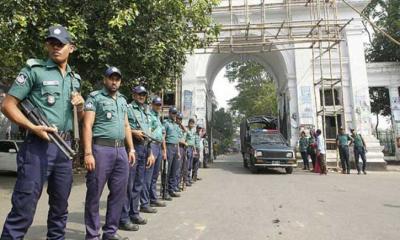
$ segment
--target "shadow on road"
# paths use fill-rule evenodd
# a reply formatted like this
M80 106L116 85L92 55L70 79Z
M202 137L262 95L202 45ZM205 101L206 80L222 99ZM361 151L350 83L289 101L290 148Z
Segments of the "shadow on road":
M47 226L45 225L32 225L29 229L28 236L39 236L43 237L40 239L45 239L47 232ZM80 239L85 239L85 232L80 230L72 229L71 229L67 227L65 231L66 231L66 239L71 239L75 240Z
M248 169L243 167L243 164L239 162L220 162L216 161L209 167L214 168L216 168L231 172L235 174L256 175L282 175L286 174L283 169L266 169L268 168L260 169L257 173L253 173Z

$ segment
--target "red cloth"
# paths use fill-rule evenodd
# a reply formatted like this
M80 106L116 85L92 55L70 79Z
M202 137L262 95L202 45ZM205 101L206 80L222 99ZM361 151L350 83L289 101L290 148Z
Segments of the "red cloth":
M317 157L314 168L314 172L317 173L321 173L320 162L320 156L317 156Z

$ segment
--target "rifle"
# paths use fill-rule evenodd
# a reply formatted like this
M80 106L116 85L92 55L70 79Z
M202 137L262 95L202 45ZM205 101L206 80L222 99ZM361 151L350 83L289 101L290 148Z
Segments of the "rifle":
M161 183L160 194L163 200L164 199L165 201L167 194L167 180L168 182L167 175L167 160L163 160L162 163Z
M73 136L74 142L73 149L77 154L79 151L79 143L80 137L79 132L79 128L78 115L77 108L74 104L73 109ZM72 92L72 94L77 94L76 92Z
M50 127L52 127L48 121L46 117L40 108L36 107L30 100L26 98L18 104L22 112L32 123L36 125L40 125ZM62 138L57 132L48 132L48 135L51 141L51 142L55 143L58 148L59 148L71 161L76 154L76 153Z

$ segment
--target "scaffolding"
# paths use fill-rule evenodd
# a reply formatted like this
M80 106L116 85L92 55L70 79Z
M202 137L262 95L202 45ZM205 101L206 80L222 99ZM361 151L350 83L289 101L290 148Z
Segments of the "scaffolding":
M255 1L249 0L231 1L233 0L221 1L220 5L212 9L213 18L219 23L220 33L213 43L195 52L199 54L215 54L219 53L236 54L259 53L278 51L287 51L299 49L307 49L311 51L312 58L311 62L313 87L315 99L316 127L323 129L323 133L326 138L327 145L335 144L335 138L328 138L326 128L327 118L333 118L335 127L335 137L338 132L338 125L340 120L343 127L346 128L345 114L343 98L343 73L341 44L344 40L342 30L354 19L343 19L338 16L338 0L261 0ZM204 33L199 33L199 37L205 39L209 37ZM307 11L307 14L297 14L292 11ZM339 168L338 154L336 154L336 169ZM230 20L227 22L218 22L221 18ZM304 19L300 19L299 16L308 16ZM277 17L281 21L276 21ZM340 100L336 101L338 96Z

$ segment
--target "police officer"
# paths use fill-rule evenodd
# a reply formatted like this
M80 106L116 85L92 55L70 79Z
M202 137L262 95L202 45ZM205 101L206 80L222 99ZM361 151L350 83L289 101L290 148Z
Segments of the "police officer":
M192 176L193 158L196 153L195 142L195 137L196 131L195 124L195 120L191 118L188 122L188 126L187 131L185 137L187 145L187 172L187 177L185 182L185 186L189 186L189 188L192 184Z
M127 113L127 103L125 98L118 90L120 86L122 75L119 69L115 67L111 67L106 70L103 82L104 86L102 90L92 92L87 99L85 105L85 114L83 128L83 137L85 166L87 170L86 182L87 188L85 207L86 239L99 239L100 222L99 209L99 202L105 184L107 183L110 192L107 201L107 211L105 224L102 229L103 231L102 240L124 239L116 233L118 228L119 220L127 189L129 162L133 164L135 160L135 152L130 134L131 134ZM126 141L128 152L128 156L125 147Z
M350 170L349 151L349 142L352 142L353 140L349 135L344 132L344 128L342 127L339 128L339 133L337 136L336 140L337 148L339 149L339 153L342 167L342 173L345 174L350 174Z
M192 175L192 182L197 182L195 181L200 180L202 179L198 177L198 170L200 166L200 159L201 143L201 139L200 135L202 130L202 126L200 125L199 124L196 128L195 139L195 149L196 155L195 153L193 158Z
M64 140L69 141L72 128L72 105L77 106L79 120L83 117L83 99L79 93L80 87L80 76L72 71L68 63L69 55L74 52L75 48L72 42L71 37L64 26L51 26L45 41L45 46L48 53L48 60L29 59L24 68L20 72L2 104L2 111L7 118L29 131L27 136L17 156L18 174L12 197L12 208L4 223L1 239L23 239L25 234L32 223L38 201L41 195L44 183L48 183L47 192L49 196L49 210L47 222L47 239L64 239L66 222L68 213L67 206L72 183L72 163L54 143L50 143L48 133L58 131L64 136ZM35 125L26 118L18 108L18 103L26 98L30 99L34 105L42 110L53 128Z
M187 129L184 127L182 122L183 118L183 114L180 112L178 112L176 120L176 122L179 126L179 140L180 138L179 145L179 149L180 157L178 170L176 173L176 185L174 190L175 192L179 192L185 188L182 184L182 179L184 183L185 182L187 181L187 156L186 152L187 146L186 140L185 138Z
M180 156L179 149L179 143L180 139L179 132L179 126L176 122L176 117L178 112L175 107L170 107L169 112L169 118L164 120L164 126L166 134L165 138L167 150L167 159L168 163L167 178L167 189L169 196L174 197L181 197L175 190L177 185L176 180L176 173L179 168L179 160Z
M164 135L165 135L165 131L163 126L160 120L160 113L162 109L162 101L160 97L155 97L152 101L152 108L150 111L150 122L151 132L154 139L159 141L152 141L150 145L155 161L154 163L152 175L146 175L146 179L148 176L151 179L149 189L148 187L149 198L148 200L144 199L141 199L142 206L144 206L150 202L150 207L164 207L167 205L158 199L157 190L157 182L160 171L161 163L162 160L166 161L167 156L166 151Z
M147 220L143 218L139 215L139 206L141 193L145 185L145 180L146 167L149 168L154 164L154 157L149 147L150 123L149 114L146 109L145 103L147 96L147 90L142 86L137 86L132 89L133 100L128 107L128 117L136 152L136 164L130 169L127 196L127 200L124 205L120 220L120 230L134 231L138 228L132 228L132 223L142 225L146 224ZM153 208L153 212L157 212ZM148 212L151 212L149 208Z
M358 173L358 175L361 174L361 171L359 163L359 159L361 156L362 162L362 170L364 174L367 174L366 169L366 155L367 151L365 142L361 134L357 133L355 129L351 129L351 132L354 144L354 150L355 162Z

